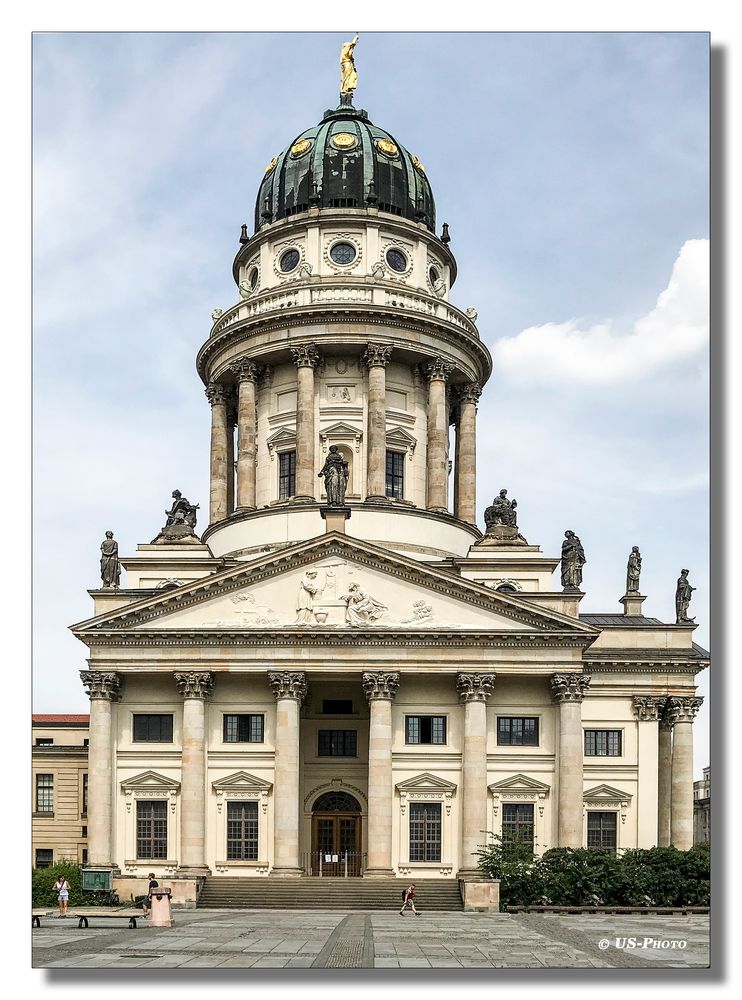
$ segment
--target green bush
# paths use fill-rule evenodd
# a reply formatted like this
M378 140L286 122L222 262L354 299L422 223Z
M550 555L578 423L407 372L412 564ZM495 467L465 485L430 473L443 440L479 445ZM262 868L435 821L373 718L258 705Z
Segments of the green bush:
M673 847L628 850L620 855L597 849L554 848L535 859L520 845L503 844L500 837L492 836L492 842L478 851L480 868L491 878L500 880L500 905L597 905L648 906L709 905L710 881L710 858L708 845L699 845L687 851L680 851Z
M50 907L57 906L57 895L53 887L59 876L64 874L70 886L69 899L69 906L92 905L105 905L108 901L108 894L101 893L82 889L81 866L73 862L61 861L48 867L32 869L32 906L37 907Z

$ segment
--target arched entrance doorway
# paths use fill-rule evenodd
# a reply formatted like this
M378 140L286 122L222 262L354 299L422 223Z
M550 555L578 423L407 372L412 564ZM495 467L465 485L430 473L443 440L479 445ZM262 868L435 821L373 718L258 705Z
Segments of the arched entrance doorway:
M319 877L362 876L363 867L361 831L361 808L359 802L349 793L341 791L330 791L319 796L313 805L312 814L312 857L311 874Z

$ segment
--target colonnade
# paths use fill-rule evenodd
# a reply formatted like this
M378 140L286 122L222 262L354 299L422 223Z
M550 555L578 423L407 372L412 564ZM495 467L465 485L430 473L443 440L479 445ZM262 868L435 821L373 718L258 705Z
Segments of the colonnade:
M210 382L205 391L211 407L210 491L209 524L229 518L235 509L250 510L256 508L256 471L257 437L256 402L260 365L243 358L229 368L235 383ZM428 382L426 471L427 481L426 509L445 513L449 508L449 422L453 413L456 435L454 497L453 514L465 522L476 524L476 405L481 392L478 383L448 384L454 366L437 356L423 369ZM386 369L392 354L391 345L369 342L362 357L367 373L367 423L365 500L386 501ZM292 359L297 369L296 448L296 490L293 502L314 502L317 477L315 450L318 430L315 415L315 373L321 359L316 346L312 343L291 348ZM236 492L234 473L234 428L237 432Z

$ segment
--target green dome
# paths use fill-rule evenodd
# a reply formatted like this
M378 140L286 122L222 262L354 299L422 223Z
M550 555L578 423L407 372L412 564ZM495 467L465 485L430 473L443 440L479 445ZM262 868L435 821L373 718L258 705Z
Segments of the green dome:
M425 224L431 232L435 232L435 207L432 192L422 164L387 132L371 124L365 111L349 105L342 105L336 109L327 111L320 123L297 136L285 150L271 161L259 189L255 211L255 232L263 225L306 211L310 208L363 208L373 206L384 212Z

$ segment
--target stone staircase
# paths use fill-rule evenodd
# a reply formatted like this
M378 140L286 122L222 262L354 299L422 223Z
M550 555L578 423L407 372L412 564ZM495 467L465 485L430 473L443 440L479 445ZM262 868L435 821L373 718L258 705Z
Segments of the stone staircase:
M207 878L198 897L197 908L293 909L362 910L392 910L402 906L402 891L410 880L319 877L282 877L254 878L213 876ZM421 911L461 911L463 907L457 879L427 879L416 882L416 907Z

